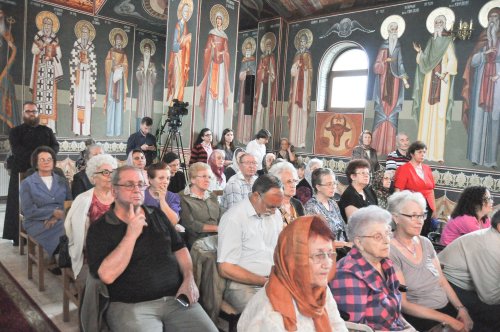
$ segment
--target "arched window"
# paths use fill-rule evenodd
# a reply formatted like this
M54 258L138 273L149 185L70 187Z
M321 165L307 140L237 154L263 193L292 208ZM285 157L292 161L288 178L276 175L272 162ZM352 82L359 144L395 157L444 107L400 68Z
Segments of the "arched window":
M350 112L363 112L365 107L368 77L368 58L364 50L357 48L349 48L341 53L335 58L328 77L327 92L328 96L326 106L327 110L341 113Z

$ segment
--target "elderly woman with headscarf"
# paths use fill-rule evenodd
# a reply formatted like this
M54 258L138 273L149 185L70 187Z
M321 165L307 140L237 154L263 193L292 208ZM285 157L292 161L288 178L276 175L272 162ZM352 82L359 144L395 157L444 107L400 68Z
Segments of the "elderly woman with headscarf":
M335 275L335 261L336 253L334 247L335 236L328 227L325 221L319 216L308 216L299 218L286 227L280 234L274 254L274 263L268 283L257 293L253 297L247 305L238 322L238 331L267 331L271 332L286 331L347 331L345 324L341 318L334 299L328 287L328 281Z
M317 158L313 158L308 161L304 174L304 177L297 185L296 189L297 193L295 197L296 198L301 201L302 204L305 205L313 195L313 189L311 180L312 172L316 169L323 167L323 162Z
M365 324L375 330L392 331L414 331L403 318L401 311L401 294L398 288L400 284L397 278L395 270L389 257L390 241L392 235L390 226L391 216L388 212L376 206L369 206L358 210L350 217L348 225L348 234L354 245L347 255L337 263L337 277L331 282L331 290L340 309L349 314L349 321Z
M472 329L473 323L466 309L444 276L442 272L440 263L432 244L429 239L420 235L425 217L426 202L421 193L416 193L405 190L391 195L388 204L388 210L392 215L396 227L391 242L390 257L394 264L399 281L407 287L407 292L402 294L402 309L405 319L419 331L426 331L439 324L449 325L454 331L468 331Z
M224 173L224 168L225 154L224 150L216 149L212 153L208 160L208 164L210 167L214 176L212 178L210 182L209 191L221 191L225 189L226 183L226 177Z
M144 152L140 149L132 149L134 150L130 151L128 156L126 162L127 165L132 166L141 170L143 174L143 178L145 179L146 185L149 185L147 172L146 169L146 158Z
M352 159L364 159L368 161L370 165L371 172L379 171L380 167L377 156L377 151L371 147L372 139L372 132L368 130L364 130L361 134L359 138L359 145L353 148Z
M378 203L378 206L385 209L387 206L387 201L389 196L393 193L392 182L393 177L395 171L391 170L380 170L375 172L373 180L373 189L376 195Z
M117 168L117 162L115 158L108 154L103 154L92 157L88 162L85 171L93 186L95 187L77 196L73 202L64 223L65 231L68 238L68 244L69 252L71 259L73 273L76 279L82 270L84 259L85 240L87 231L90 225L98 220L104 213L108 211L114 200L112 190L111 180L113 171ZM84 281L87 274L87 268L82 277Z
M240 171L238 160L238 158L241 153L245 153L245 150L241 148L236 148L233 154L233 161L230 166L226 167L224 171L224 173L226 177L226 184L232 176L236 174Z

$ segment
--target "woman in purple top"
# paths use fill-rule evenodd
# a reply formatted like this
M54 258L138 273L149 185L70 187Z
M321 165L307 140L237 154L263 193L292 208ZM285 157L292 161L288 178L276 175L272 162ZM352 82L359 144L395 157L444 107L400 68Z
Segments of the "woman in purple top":
M170 180L171 174L168 165L162 162L150 165L147 171L150 185L145 191L144 200L144 205L160 208L165 214L171 223L176 227L179 220L180 209L180 198L178 194L171 192L167 190Z
M489 191L484 186L472 186L465 189L462 193L451 215L451 218L447 223L442 233L440 241L442 245L447 245L460 236L477 230L490 227L490 220L487 215L493 210L493 200Z

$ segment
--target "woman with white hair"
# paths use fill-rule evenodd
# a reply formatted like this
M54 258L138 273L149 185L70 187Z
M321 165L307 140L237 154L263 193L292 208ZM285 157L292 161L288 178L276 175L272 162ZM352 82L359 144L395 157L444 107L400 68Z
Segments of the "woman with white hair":
M222 212L217 197L209 190L210 182L213 176L209 164L198 162L191 165L188 170L190 183L183 192L179 193L181 200L181 220L183 225L186 229L187 235L187 241L190 247L197 239L218 233L218 226Z
M85 239L87 231L90 225L98 220L103 214L109 210L111 204L115 200L111 190L112 186L111 181L113 171L117 168L117 162L115 158L108 154L101 154L91 158L87 163L85 171L93 186L95 187L77 196L73 202L64 223L65 231L69 241L69 252L71 259L73 272L76 279L80 273L84 262ZM86 269L82 278L85 278L88 270Z
M305 214L304 208L300 201L293 197L296 193L296 186L299 181L298 178L297 171L291 163L285 161L274 164L270 169L269 174L273 175L280 179L283 185L284 191L284 196L282 204L279 209L283 219L284 226L288 225L294 220L300 216L304 216Z
M311 179L312 173L315 169L322 168L324 163L319 159L313 158L308 161L305 171L304 177L298 184L296 190L296 194L295 198L301 201L302 204L305 205L313 195L313 188Z
M388 201L388 209L392 216L396 226L391 244L390 257L394 263L397 276L400 282L407 286L407 292L402 294L402 310L407 321L419 331L426 331L439 324L449 325L454 331L468 331L472 329L473 323L466 309L442 273L440 263L432 244L429 239L420 235L426 216L426 200L422 194L406 190L393 194Z
M330 284L334 297L339 309L349 314L349 321L365 324L375 330L392 331L414 331L403 318L401 311L401 302L402 296L399 289L400 283L397 277L392 261L388 259L390 250L390 240L392 236L390 224L391 216L387 211L377 206L372 205L358 210L350 217L348 225L348 236L354 244L347 256L338 261L336 278Z

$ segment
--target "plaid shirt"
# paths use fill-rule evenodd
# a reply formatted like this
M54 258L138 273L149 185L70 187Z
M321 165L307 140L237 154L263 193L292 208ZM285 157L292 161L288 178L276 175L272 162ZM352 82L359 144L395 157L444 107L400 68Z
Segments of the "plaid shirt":
M337 273L335 278L330 284L332 292L340 310L347 312L350 316L349 320L353 322L366 324L375 330L399 331L405 329L404 324L401 318L401 294L398 288L400 284L395 273L392 261L388 259L382 259L381 263L386 279L384 280L378 272L361 254L357 248L353 247L345 258L341 259L337 264Z

